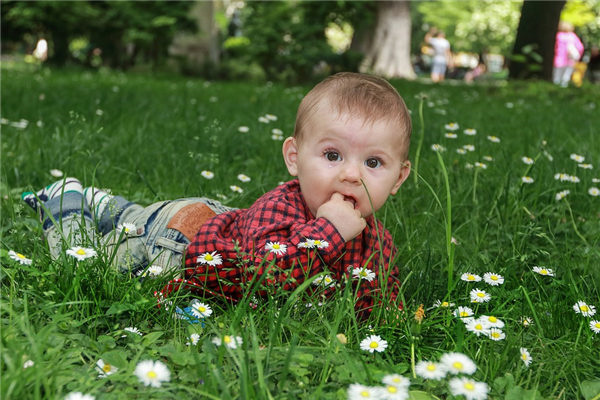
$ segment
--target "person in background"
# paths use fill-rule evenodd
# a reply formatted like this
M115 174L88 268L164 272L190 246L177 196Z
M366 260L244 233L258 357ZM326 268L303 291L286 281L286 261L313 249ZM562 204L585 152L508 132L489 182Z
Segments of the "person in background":
M584 47L580 39L574 32L573 25L565 21L560 21L555 43L553 67L553 83L563 87L567 87L572 76L575 64L581 57L584 51Z
M440 82L444 80L447 68L451 65L451 55L450 44L445 37L445 33L443 31L439 31L435 28L433 28L425 35L425 42L430 45L433 50L433 55L431 69L431 78L433 82Z

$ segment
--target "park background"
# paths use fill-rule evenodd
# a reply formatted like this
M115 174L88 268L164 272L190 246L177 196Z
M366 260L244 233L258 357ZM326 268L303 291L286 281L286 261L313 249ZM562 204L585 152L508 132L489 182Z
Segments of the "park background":
M600 37L600 2L574 0L566 2L443 1L429 2L36 2L2 1L1 152L1 392L2 398L61 398L78 391L100 399L141 398L355 398L347 389L355 383L375 388L386 374L397 373L411 379L412 399L453 398L446 381L428 380L415 373L415 364L455 351L467 354L479 367L473 378L488 385L490 399L598 399L600 391L598 315L582 315L577 302L600 308L599 242L600 238L598 111L599 86L583 74L566 89L550 84L555 32L560 19L572 22L586 49L581 62L589 61ZM142 204L176 197L206 195L234 206L248 207L260 195L289 178L279 156L282 137L292 134L297 104L315 81L340 70L360 70L386 76L404 97L413 116L412 176L379 215L398 245L405 309L399 320L381 308L366 322L355 317L349 292L340 292L324 303L302 291L272 296L257 304L230 305L203 298L215 312L201 324L190 324L157 307L153 294L169 279L124 277L107 268L107 254L80 263L68 256L51 261L34 213L19 200L23 191L37 189L61 176L77 176L86 184L99 184ZM429 81L427 59L422 56L424 34L433 26L444 29L461 66L449 72L446 83L434 85ZM504 321L503 337L498 341L472 334L453 314L457 306L471 306L477 316L493 314ZM149 359L165 362L172 374L158 389L144 386L133 373L138 362ZM462 273L482 274L490 271L504 276L503 286L461 281ZM372 354L359 349L361 340L374 333L389 342L385 352ZM463 79L479 54L488 62L488 73L470 84ZM238 334L245 344L236 350L214 346L212 338ZM470 303L470 290L482 289L492 295L486 304ZM49 42L48 58L37 59L32 53L41 37ZM118 368L116 373L99 379L98 360ZM12 249L33 262L26 266L8 256ZM527 348L533 359L529 366L520 359L520 348ZM532 269L545 265L555 276L542 276ZM193 300L182 294L180 305ZM127 333L134 326L142 335Z

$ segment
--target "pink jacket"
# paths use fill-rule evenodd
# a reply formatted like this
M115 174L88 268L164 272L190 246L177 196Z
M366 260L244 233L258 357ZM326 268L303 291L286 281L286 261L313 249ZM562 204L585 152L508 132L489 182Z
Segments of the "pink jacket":
M554 67L558 68L568 66L572 66L575 64L575 60L570 59L568 55L568 47L570 43L579 51L580 57L583 53L584 47L581 41L574 32L564 32L558 31L556 37L554 56Z

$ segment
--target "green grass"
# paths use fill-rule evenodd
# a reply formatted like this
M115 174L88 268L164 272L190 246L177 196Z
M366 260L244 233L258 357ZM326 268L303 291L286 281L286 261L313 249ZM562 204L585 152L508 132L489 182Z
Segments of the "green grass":
M204 298L215 311L203 327L174 319L168 311L157 308L153 292L161 289L168 278L140 280L120 275L106 266L107 255L78 263L66 255L51 261L37 218L20 200L20 192L42 187L53 180L49 171L55 168L143 204L170 198L201 195L220 199L228 205L244 207L288 177L280 152L281 142L270 139L273 127L291 135L298 103L308 88L205 81L194 78L11 68L3 68L1 117L10 122L28 120L24 129L3 123L1 145L1 354L1 398L59 399L74 391L92 394L98 399L160 398L343 399L350 384L379 385L382 375L397 372L411 378L413 398L450 398L446 379L438 382L413 377L412 364L422 360L438 360L444 352L462 351L478 364L474 379L489 384L492 399L597 399L600 392L600 335L590 330L589 319L573 312L573 306L579 299L600 309L600 198L588 194L600 167L598 87L561 89L545 83L513 83L495 86L432 85L401 81L393 82L413 112L412 161L419 157L418 178L411 177L379 213L398 246L405 312L399 316L383 308L375 310L369 322L355 319L350 293L342 290L320 306L306 307L306 302L319 302L301 290L262 299L254 310L247 301L234 306ZM495 315L505 322L506 339L498 342L469 333L448 309L432 307L436 299L472 307L477 315ZM158 388L144 387L132 373L139 360L162 360L171 372L171 380ZM482 275L489 270L505 277L503 286L461 282L460 275L466 271ZM378 334L390 344L385 352L373 355L360 350L359 342L370 334ZM245 343L239 351L217 348L210 342L214 335L239 334ZM99 358L119 368L116 374L100 380L94 366ZM492 294L490 303L470 304L469 291L475 287ZM34 260L31 266L21 266L6 255L12 249ZM519 358L519 347L528 348L534 361L527 369ZM458 122L457 139L445 138L445 123ZM541 276L531 271L538 264L554 269L556 277ZM581 154L595 169L581 169L569 154ZM553 177L561 172L578 176L580 183L561 182ZM418 325L412 315L422 303L426 318ZM121 335L127 326L137 326L144 335ZM267 125L257 119L268 112L279 117ZM197 346L186 346L190 333L201 334ZM467 143L476 147L462 156L455 151ZM439 154L431 150L431 144L441 144L448 150ZM558 202L554 195L565 188L571 193ZM216 179L203 179L202 170L214 171ZM253 178L242 184L236 177L241 172ZM525 328L519 321L530 316L535 323ZM520 160L524 155L536 159L531 167ZM488 169L466 168L476 162L484 162ZM522 185L521 176L530 175L536 182ZM245 190L239 195L228 188L234 183ZM465 127L477 129L475 137L463 134ZM344 333L348 344L341 344L336 335ZM501 143L489 142L487 135L500 137ZM183 294L177 304L186 304L191 299ZM239 126L249 126L249 133L239 133ZM33 367L22 368L26 360L34 361Z

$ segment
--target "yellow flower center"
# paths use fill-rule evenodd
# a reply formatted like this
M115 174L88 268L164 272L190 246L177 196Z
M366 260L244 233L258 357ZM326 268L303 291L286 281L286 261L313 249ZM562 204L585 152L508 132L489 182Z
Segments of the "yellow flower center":
M529 324L529 322L526 318L524 321L523 319L523 324L524 326L528 326Z
M394 386L392 385L388 385L387 388L388 392L391 393L397 393L398 389Z
M476 330L482 330L483 328L484 327L480 324L476 324L475 327Z
M546 275L548 274L548 270L546 269L541 269L540 272L542 275Z
M463 368L463 364L460 362L457 361L452 364L454 368L458 370L462 370Z
M86 254L85 251L86 250L80 249L76 251L76 254L80 255L84 255Z
M496 281L498 280L498 277L495 275L491 275L490 278L491 280Z
M199 306L198 309L200 312L205 312L207 310L206 307L202 306Z
M500 333L496 332L493 332L491 333L492 337L497 338L501 337L500 336Z
M470 391L473 391L475 388L474 384L470 382L466 382L464 385L464 388Z
M211 261L213 260L213 256L211 254L207 254L205 257L206 262L207 261Z
M460 316L463 317L468 317L469 315L467 312L463 311L461 313L460 311Z
M371 342L369 346L371 347L369 348L373 348L373 349L378 347L379 346L377 342L373 341L374 342Z
M314 244L318 246L319 244L320 246L321 242L320 240L316 240L315 239Z
M436 366L434 364L430 364L427 366L427 370L430 371L434 371L436 370Z
M481 298L485 297L485 293L481 292L479 292L478 291L477 296Z
M152 370L150 371L146 374L148 378L152 379L156 379L157 377L157 373L154 371Z
M370 393L368 391L364 390L360 392L361 397L368 398L370 397Z
M493 323L497 322L497 318L493 316L490 316L489 318L489 322Z
M468 275L467 279L472 281L476 279L475 278L473 275Z
M523 360L527 360L527 355L526 353L522 353L521 357Z
M594 326L599 329L600 329L600 321L598 322L596 322Z
M367 276L367 275L366 271L362 270L361 269L360 273L359 273L361 277L363 277Z
M403 380L401 378L395 377L394 379L393 377L393 382L398 383L399 383Z
M273 245L273 249L280 249L280 245L276 243L274 244Z
M441 306L444 307L449 307L449 303L446 301L445 301L441 303Z
M223 341L228 344L232 341L231 337L227 335L225 337L224 335Z
M333 280L329 277L325 277L325 279L324 279L326 283L331 283L332 281Z
M107 363L106 362L102 368L103 371L107 373L111 371L112 370L112 366L109 364Z
M589 311L589 307L586 305L582 305L581 304L580 309L583 312L587 312Z
M23 254L19 253L16 253L16 255L17 257L22 259L26 258Z

